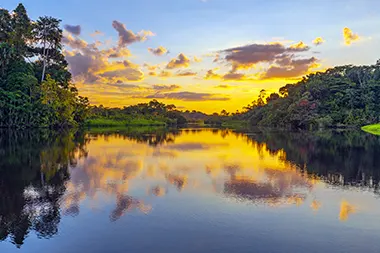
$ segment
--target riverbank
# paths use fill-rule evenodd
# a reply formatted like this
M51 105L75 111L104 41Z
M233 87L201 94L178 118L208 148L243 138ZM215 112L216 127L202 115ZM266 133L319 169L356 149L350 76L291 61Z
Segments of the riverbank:
M375 124L371 125L363 126L361 129L366 132L369 133L376 135L380 135L380 124Z
M114 127L135 126L167 126L167 122L151 119L135 118L137 119L124 120L104 119L93 119L89 120L86 122L86 126L91 127Z
M247 128L249 126L248 121L238 120L228 120L226 121L225 121L220 125L224 128L238 129Z

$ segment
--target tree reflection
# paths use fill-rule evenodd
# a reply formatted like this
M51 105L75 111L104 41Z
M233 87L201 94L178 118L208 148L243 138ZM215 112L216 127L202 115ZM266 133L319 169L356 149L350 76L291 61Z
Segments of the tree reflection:
M92 138L106 137L109 136L117 137L134 141L138 143L145 143L149 145L154 147L169 143L174 143L175 137L180 135L181 133L179 129L171 129L159 127L142 127L138 128L134 128L110 129L92 129L88 132Z
M272 153L276 153L283 151L285 155L283 159L293 164L310 175L315 175L330 185L338 187L355 187L370 188L377 192L379 187L380 172L379 168L380 164L377 157L380 152L380 138L360 131L338 131L316 132L315 133L307 132L260 131L251 134L246 138L254 145L264 147Z
M36 233L38 237L50 237L56 234L58 230L58 225L60 221L59 200L65 191L65 182L69 179L68 166L76 162L75 155L86 156L85 141L82 134L42 132L24 132L2 131L0 137L0 189L1 193L0 198L0 240L10 239L17 247L21 247L28 233L32 230Z
M380 138L356 131L312 133L308 132L254 131L249 134L239 133L224 129L169 129L135 128L120 130L92 130L86 134L82 133L22 132L0 132L0 191L0 240L10 240L20 248L28 234L33 231L39 238L47 238L56 235L62 215L78 216L80 212L81 202L85 199L96 197L97 192L115 200L115 206L109 215L110 221L117 221L126 213L137 210L144 213L149 212L150 206L130 195L129 187L135 187L132 180L146 180L140 182L147 185L147 195L167 197L171 188L181 192L193 187L208 191L212 190L227 197L267 205L302 204L309 195L318 179L326 181L328 187L360 187L373 190L377 192L380 174L377 156L380 152ZM353 204L342 202L339 216L340 220L345 220L358 209ZM324 204L314 197L310 207L317 211ZM87 150L91 140L91 156Z

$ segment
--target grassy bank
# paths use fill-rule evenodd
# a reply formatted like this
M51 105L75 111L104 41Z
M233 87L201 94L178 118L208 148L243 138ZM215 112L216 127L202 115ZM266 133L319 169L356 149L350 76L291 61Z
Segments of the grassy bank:
M138 118L128 120L124 120L104 119L101 118L97 119L92 119L87 121L86 125L90 127L114 127L135 126L166 126L166 123L162 121L152 119L148 119Z
M92 134L101 134L118 133L139 134L146 134L169 131L167 130L170 129L165 126L118 126L114 126L112 127L91 127L87 129L87 133L88 132Z
M248 122L247 121L239 120L230 120L226 121L222 123L222 127L236 129L246 128L248 126Z
M368 125L361 128L363 131L376 135L380 135L380 124L374 124L372 125Z

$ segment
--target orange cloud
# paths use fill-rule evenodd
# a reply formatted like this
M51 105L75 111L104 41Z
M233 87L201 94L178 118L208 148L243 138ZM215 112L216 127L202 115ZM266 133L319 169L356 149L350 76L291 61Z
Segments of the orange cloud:
M161 93L159 92L155 94L146 96L145 98L152 99L169 99L187 101L226 101L231 99L228 97L217 94L207 93L201 93L184 91L182 92Z
M320 45L324 43L325 41L322 37L318 37L316 38L311 42L315 45Z
M215 86L215 88L225 89L229 89L232 87L228 85L217 85L219 86Z
M144 73L140 70L127 67L127 68L119 70L110 71L99 74L102 78L103 77L107 79L103 81L105 82L109 82L114 83L122 81L140 81L144 79Z
M135 68L135 69L139 68L139 65L131 62L132 61L126 60L125 60L122 62L125 67L131 68Z
M145 62L143 66L149 70L152 71L154 71L159 68L159 65L150 65L146 63Z
M221 75L216 73L212 70L208 70L205 77L203 78L206 80L221 80L228 81L226 80L235 81L242 81L253 80L253 79L242 73L237 73L237 72L233 70L228 72L225 74Z
M157 91L172 91L177 90L181 88L181 86L174 84L170 85L160 84L156 84L158 85L153 85L153 87L152 88Z
M89 35L93 37L100 36L104 35L105 34L98 30L95 30L94 33L93 33Z
M190 65L190 60L187 56L182 53L180 54L179 54L177 58L172 59L167 65L166 68L168 69L185 68L189 67Z
M350 45L354 42L360 40L360 39L359 35L352 32L352 30L346 27L343 29L343 33L344 41L345 45L349 46Z
M131 53L129 49L125 48L116 47L112 47L112 48L105 50L104 51L105 54L108 54L108 58L118 58L127 57L131 56Z
M310 48L302 42L301 42L294 45L287 47L280 43L258 44L252 44L244 46L231 48L220 51L220 53L224 54L224 59L232 65L232 69L231 72L241 69L249 69L253 67L259 63L272 63L276 61L281 58L288 57L297 57L296 53L308 51Z
M304 42L300 41L299 43L294 44L289 47L292 49L309 49L309 48Z
M230 80L239 81L252 80L249 77L242 73L238 73L234 71L231 71L223 75L223 80Z
M196 63L202 62L202 58L197 58L199 57L194 56L194 62L198 62Z
M157 56L161 56L168 53L168 50L165 48L161 46L159 46L159 47L155 49L153 48L148 48L148 51Z
M115 20L112 24L113 28L118 32L119 39L118 43L119 47L127 46L133 43L145 41L148 37L153 36L154 36L154 32L148 31L143 30L136 34L132 31L131 30L127 30L125 25L120 22Z
M183 77L196 76L197 74L196 72L186 71L178 71L176 74L177 77Z
M172 75L172 73L168 71L164 71L164 70L160 72L158 76L162 78L165 78L173 76Z
M67 46L68 46L73 49L82 49L87 47L88 45L89 44L85 41L79 38L74 38L71 34L67 34L62 37L62 43Z
M216 80L221 79L221 75L218 74L213 71L215 70L208 70L205 77L203 78L206 80L211 80L215 79Z
M276 61L276 65L269 66L271 67L265 71L261 79L282 78L296 78L307 74L314 68L318 67L317 61L319 61L314 57L306 59L298 59L284 58Z
M71 74L76 82L91 83L113 83L129 81L140 81L144 79L144 73L140 70L139 65L133 63L128 60L122 61L114 61L110 62L108 58L117 58L125 56L130 56L130 51L127 49L114 47L107 49L100 50L98 47L100 43L94 43L90 44L78 38L73 38L70 34L63 39L63 43L74 49L73 51L64 51L65 56L68 63Z

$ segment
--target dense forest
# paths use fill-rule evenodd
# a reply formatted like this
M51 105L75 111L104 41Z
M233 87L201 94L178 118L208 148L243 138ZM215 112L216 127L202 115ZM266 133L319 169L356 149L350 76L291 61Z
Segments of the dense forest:
M183 116L181 111L177 110L175 105L171 104L167 105L156 100L153 100L148 103L141 103L121 108L108 108L101 105L99 106L91 106L89 112L89 119L88 124L91 126L113 126L124 125L122 126L131 125L165 125L169 126L176 125L183 125L187 123L187 119Z
M60 20L52 17L41 17L34 21L29 18L26 9L20 3L15 10L10 11L0 8L0 127L24 128L29 127L43 127L58 128L76 126L84 123L87 113L88 99L78 95L78 92L71 80L71 75L67 68L68 64L62 53L62 31L60 27Z
M332 68L325 72L321 72L309 75L297 83L293 84L289 84L279 89L279 93L267 94L264 89L252 104L245 108L248 111L242 115L242 118L249 120L252 125L263 126L282 127L312 129L330 127L344 127L359 126L380 122L380 60L377 64L368 66L355 66L349 65Z

